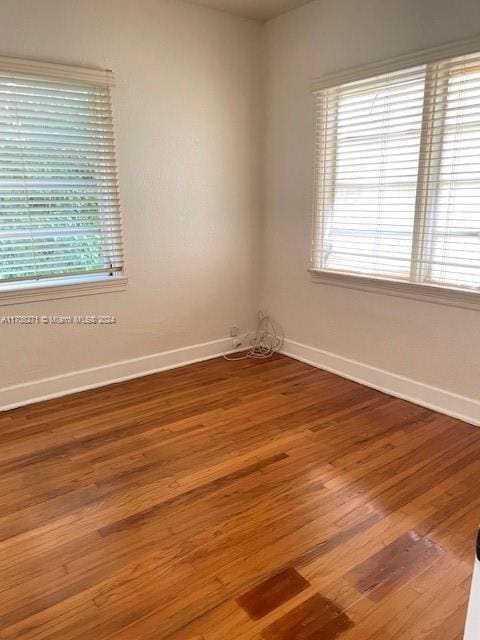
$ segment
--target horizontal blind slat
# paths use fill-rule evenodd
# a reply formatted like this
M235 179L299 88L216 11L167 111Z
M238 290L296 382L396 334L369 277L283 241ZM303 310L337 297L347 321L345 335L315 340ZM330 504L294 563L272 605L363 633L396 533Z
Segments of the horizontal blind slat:
M39 66L18 62L4 68L0 56L0 282L20 282L25 280L109 272L123 269L123 249L113 126L109 89L110 81L105 73L73 72L71 77L65 75L68 69L54 69L47 64L47 75L39 75L33 71Z
M98 274L121 273L123 270L123 266L119 265L115 265L111 267L105 267L88 270L79 270L71 271L58 269L53 271L42 272L33 274L24 272L24 275L4 278L5 277L0 277L0 283L4 284L28 282L32 281L66 277L83 276Z
M315 118L316 200L312 241L312 263L315 268L389 278L416 279L444 286L479 288L480 282L480 53L435 63L393 71L372 77L365 77L316 92Z

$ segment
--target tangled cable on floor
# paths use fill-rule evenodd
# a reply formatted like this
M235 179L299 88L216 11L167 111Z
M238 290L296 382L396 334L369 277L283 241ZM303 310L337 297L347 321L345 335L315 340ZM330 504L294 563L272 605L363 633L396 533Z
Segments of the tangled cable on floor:
M270 357L277 352L283 347L284 339L283 329L268 316L261 311L258 311L258 319L257 330L246 334L240 338L236 347L239 352L238 354L230 353L226 353L222 356L227 360L241 360L249 358L265 359Z

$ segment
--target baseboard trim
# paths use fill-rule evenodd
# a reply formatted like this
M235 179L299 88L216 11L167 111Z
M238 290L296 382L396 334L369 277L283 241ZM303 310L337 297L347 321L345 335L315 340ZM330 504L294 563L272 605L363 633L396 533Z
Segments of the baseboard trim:
M328 371L385 393L414 403L480 427L480 402L473 399L443 390L351 359L307 345L286 339L283 347L282 354Z
M160 372L215 358L231 350L231 337L217 340L122 361L21 384L0 388L0 411L6 411L23 406ZM329 352L291 340L286 338L282 353L287 356L328 371L396 397L400 398L478 426L480 426L480 402L467 397L456 394Z
M224 353L232 350L231 337L222 339L117 362L92 368L76 371L61 375L6 387L0 389L0 411L4 411L62 396L116 383L207 360L220 356Z

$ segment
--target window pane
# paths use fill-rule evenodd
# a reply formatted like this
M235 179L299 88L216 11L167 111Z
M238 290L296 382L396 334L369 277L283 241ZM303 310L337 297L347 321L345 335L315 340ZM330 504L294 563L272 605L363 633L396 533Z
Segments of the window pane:
M438 175L432 197L430 251L428 255L428 278L431 282L464 287L480 287L480 112L480 70L476 64L471 68L463 64L452 69L449 77L443 127L443 135Z
M4 74L0 70L0 282L98 272L120 271L122 264L119 209L109 88L56 81L36 76Z
M407 72L393 73L332 91L325 111L326 121L325 190L327 194L323 208L322 243L313 259L324 268L380 276L399 278L409 278L411 259L425 79L425 68L421 67Z

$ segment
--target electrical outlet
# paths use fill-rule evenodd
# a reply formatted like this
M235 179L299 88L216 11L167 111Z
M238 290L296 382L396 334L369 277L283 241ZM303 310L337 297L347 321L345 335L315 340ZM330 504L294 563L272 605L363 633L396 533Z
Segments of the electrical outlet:
M239 336L240 332L239 328L235 326L234 326L230 328L230 337L235 337Z

